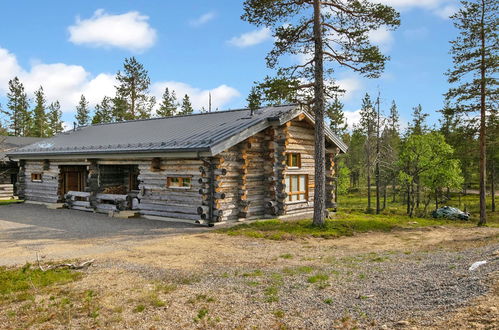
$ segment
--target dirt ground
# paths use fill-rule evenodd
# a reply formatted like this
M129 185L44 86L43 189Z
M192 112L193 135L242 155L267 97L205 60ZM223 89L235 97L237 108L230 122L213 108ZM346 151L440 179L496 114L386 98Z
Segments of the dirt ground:
M387 233L368 233L336 239L305 239L289 241L274 241L231 236L210 232L160 238L154 237L120 249L95 250L77 255L80 260L95 258L95 264L85 272L81 280L65 285L50 297L42 295L36 299L39 314L50 313L46 318L35 318L29 313L21 313L22 303L0 314L0 328L81 328L154 329L193 328L285 329L346 328L464 328L493 329L498 326L499 286L499 229L483 228L428 227L413 229L400 229ZM46 261L59 253L57 249L79 249L82 242L75 240L61 245L51 245L51 251L46 251ZM487 260L487 264L472 273L467 269L474 261ZM72 303L62 308L64 299L69 299Z

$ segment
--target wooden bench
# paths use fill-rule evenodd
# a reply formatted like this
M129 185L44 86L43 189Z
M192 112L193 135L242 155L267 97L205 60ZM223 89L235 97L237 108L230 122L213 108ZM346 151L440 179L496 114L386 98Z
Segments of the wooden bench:
M120 211L127 210L129 205L128 199L129 201L128 195L98 193L96 196L97 203L96 206L96 211L99 212L107 213L111 211L115 212Z
M70 191L65 194L65 203L68 208L73 209L85 211L89 211L93 212L93 208L91 206L90 201L89 199L91 194L88 192L72 191Z

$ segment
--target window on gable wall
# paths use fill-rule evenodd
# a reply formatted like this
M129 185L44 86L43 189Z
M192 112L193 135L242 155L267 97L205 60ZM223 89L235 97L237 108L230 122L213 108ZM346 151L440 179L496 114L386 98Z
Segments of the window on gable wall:
M168 177L167 180L167 187L172 188L190 188L191 186L191 177Z
M300 168L301 166L301 154L297 153L289 153L285 156L287 156L286 160L286 164L288 168Z
M287 197L287 202L308 201L308 175L304 174L297 174L295 175L287 175L285 180Z

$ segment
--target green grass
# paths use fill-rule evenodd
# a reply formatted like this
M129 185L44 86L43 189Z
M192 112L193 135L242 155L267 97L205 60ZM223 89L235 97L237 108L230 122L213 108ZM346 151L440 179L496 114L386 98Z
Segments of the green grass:
M13 294L25 294L30 291L58 284L62 284L74 281L80 278L81 274L77 272L62 269L54 270L48 270L44 272L39 269L34 267L27 263L23 268L12 268L0 267L0 295L3 299L6 296Z
M6 205L18 203L22 203L24 202L23 200L11 199L9 200L0 200L0 205Z
M293 221L283 221L278 219L257 221L252 223L242 224L228 228L219 229L218 232L233 236L245 236L253 238L262 238L274 240L282 240L313 237L327 239L353 235L353 234L373 231L380 232L388 232L395 228L412 228L428 226L438 226L447 225L469 227L476 226L476 213L478 209L478 195L469 195L460 198L456 193L446 205L455 206L464 209L465 204L472 217L472 221L457 221L424 217L410 217L405 214L405 206L399 201L392 203L390 197L386 209L378 215L366 212L367 198L358 194L350 194L339 199L339 210L333 219L328 219L323 227L312 226L312 221L308 219ZM489 212L488 226L499 227L499 212ZM282 254L281 259L289 256Z

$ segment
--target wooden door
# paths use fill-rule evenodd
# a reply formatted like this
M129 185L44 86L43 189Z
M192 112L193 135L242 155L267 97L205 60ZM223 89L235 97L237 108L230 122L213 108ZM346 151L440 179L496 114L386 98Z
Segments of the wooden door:
M69 191L84 191L85 187L86 179L86 166L62 166L61 169L61 174L62 180L60 188L62 193L61 196L63 196Z
M72 171L70 172L66 172L66 188L66 192L71 191L81 191L82 187L81 188L80 176L80 172Z

